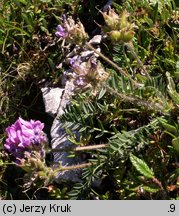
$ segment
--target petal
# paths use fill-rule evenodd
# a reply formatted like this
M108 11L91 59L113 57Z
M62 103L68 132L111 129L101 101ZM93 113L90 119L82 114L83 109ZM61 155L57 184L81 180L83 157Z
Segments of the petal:
M31 122L23 120L23 119L19 117L19 120L21 124L30 129L32 129L32 125Z
M58 37L62 37L62 36L61 32L55 32L55 36Z
M61 31L59 32L66 30L60 25L58 25L56 29L58 30L56 31Z
M15 124L11 126L13 126L15 130L20 130L22 125L21 121L19 119L14 123Z
M44 128L44 124L39 121L35 121L34 125L33 126L34 129L40 131L38 130L42 130Z
M36 122L34 120L30 120L31 125L34 126L32 125Z
M10 145L6 144L4 144L4 148L8 150L12 149L11 148Z
M14 145L19 142L19 140L17 136L16 138L10 137L9 139L9 143L14 144Z
M6 131L7 136L11 136L11 131L12 129L13 131L14 127L10 126L8 127L7 127L5 131ZM16 130L14 130L14 131L15 131Z
M57 31L55 34L56 37L60 37L65 38L68 36L68 33L63 31Z
M22 134L20 130L17 130L17 137L20 142L22 142Z
M32 138L23 137L23 145L26 147L30 146L32 142L31 141Z
M27 129L23 124L22 126L22 136L25 135L23 136L29 137L34 136L34 130L30 129Z
M24 143L20 143L19 142L18 147L23 148L24 148L26 147L22 144Z
M16 136L13 140L14 144L19 144L17 143L21 142L19 138L19 136ZM12 138L11 139L12 141Z
M13 127L10 127L8 133L9 131L9 135L7 136L15 138L16 136L16 132Z

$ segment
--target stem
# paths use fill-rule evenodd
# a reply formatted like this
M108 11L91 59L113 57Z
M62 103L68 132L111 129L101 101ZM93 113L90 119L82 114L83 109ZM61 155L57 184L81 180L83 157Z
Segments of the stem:
M93 145L87 146L77 147L73 148L75 147L68 147L60 149L53 149L49 150L50 153L55 152L59 152L72 150L76 152L80 151L91 150L96 150L101 148L105 148L109 145L107 144L101 144L97 145Z
M57 171L66 171L80 169L91 166L95 163L88 162L90 163L86 163L77 165L67 166L65 167L63 166L58 169L58 168L54 170Z
M136 86L140 86L142 85L138 83L134 80L133 80L131 76L127 73L120 67L108 58L94 48L88 43L86 43L86 46L90 49L92 50L107 62L112 65L115 69L125 76L128 77L131 82Z
M154 177L153 176L152 181L157 184L160 188L161 190L165 190L164 189L161 182L156 178Z
M161 105L146 101L143 100L135 97L125 95L125 94L117 92L117 91L110 87L105 84L103 84L104 86L108 91L108 92L116 95L121 98L125 101L129 101L129 102L137 104L141 106L141 105L147 108L147 109L150 108L153 110L162 111L163 109L163 107Z
M133 47L134 46L130 46L132 45L128 43L124 43L124 44L128 49L132 55L135 60L136 58L136 60L141 68L142 68L143 71L148 78L151 79L151 78L146 69L145 69L143 64L137 55Z
M131 66L130 67L130 63L128 61L125 49L125 44L123 44L123 51L126 63L128 67L131 72L133 79L135 76L135 74Z

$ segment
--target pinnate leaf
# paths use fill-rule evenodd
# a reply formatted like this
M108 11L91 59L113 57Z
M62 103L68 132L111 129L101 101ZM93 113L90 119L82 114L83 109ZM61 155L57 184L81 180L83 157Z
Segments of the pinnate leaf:
M133 165L140 173L141 174L147 178L152 178L154 177L154 173L153 172L144 161L135 156L136 155L130 154L130 160Z

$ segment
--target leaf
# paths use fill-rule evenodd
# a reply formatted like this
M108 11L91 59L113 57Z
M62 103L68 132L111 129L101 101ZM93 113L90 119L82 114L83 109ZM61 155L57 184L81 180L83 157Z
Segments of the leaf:
M96 139L104 135L104 132L103 132L99 133L99 134L95 136Z
M20 8L20 4L18 3L21 3L25 5L27 5L27 1L25 0L16 0L14 1L16 5L17 4Z
M50 3L52 1L50 0L40 0L40 2L45 3Z
M103 125L102 122L103 121L101 121L98 119L97 119L99 127L103 132L105 130Z
M150 187L152 186L148 187L150 186L142 186L142 188L146 191L150 193L155 193L159 191L160 189L161 188Z
M179 79L179 72L175 72L174 74L175 78Z
M176 138L172 140L172 144L176 151L179 153L179 137Z
M48 62L52 71L56 70L55 69L55 65L52 59L50 58L48 58Z
M166 119L158 118L158 120L166 130L176 135L177 134L177 130L175 126L168 124Z
M153 25L153 20L151 19L147 16L144 17L145 22L150 26L148 27L152 27Z
M156 2L153 12L153 22L155 23L157 19L158 15L158 2Z
M179 103L179 94L175 91L170 91L168 92L173 101L178 105Z
M106 93L106 89L104 88L102 88L99 94L98 99L101 99L104 95Z
M144 161L135 156L136 155L130 154L130 160L133 165L141 174L147 178L151 178L150 179L154 177L154 173L153 172Z

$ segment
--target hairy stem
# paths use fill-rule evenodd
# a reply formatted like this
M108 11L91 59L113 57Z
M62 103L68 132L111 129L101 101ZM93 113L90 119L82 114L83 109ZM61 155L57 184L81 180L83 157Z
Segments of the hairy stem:
M109 145L107 144L97 144L99 145L94 145L84 146L80 147L82 146L74 147L69 147L58 149L53 149L49 150L50 153L55 152L59 152L73 150L75 152L89 150L96 150L101 148L105 148Z
M95 163L88 162L90 163L79 164L77 165L68 166L64 167L64 166L57 168L55 168L56 173L58 171L68 171L73 170L80 169L91 166Z
M124 101L128 101L134 104L135 104L146 107L147 108L151 108L149 109L155 110L159 112L163 110L163 106L159 104L157 104L150 102L142 100L142 99L131 96L126 95L122 93L120 93L112 88L105 84L102 85L108 90L108 92L118 96L120 98L124 100Z
M136 58L136 60L141 68L142 68L143 71L148 78L151 79L151 78L146 69L145 69L143 64L136 53L133 47L134 46L129 43L124 43L124 46L126 46L132 55L135 60Z

